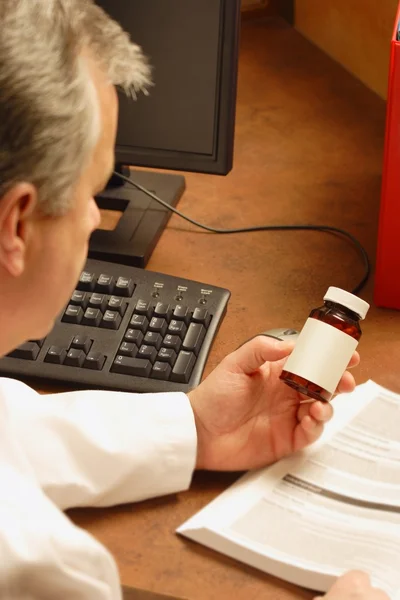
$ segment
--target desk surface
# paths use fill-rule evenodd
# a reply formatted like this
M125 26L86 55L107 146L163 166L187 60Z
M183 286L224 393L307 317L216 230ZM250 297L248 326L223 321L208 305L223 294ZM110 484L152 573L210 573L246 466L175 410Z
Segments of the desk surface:
M349 230L364 244L373 260L375 253L379 202L385 111L385 103L280 20L244 23L240 68L235 167L227 178L187 174L187 190L178 207L196 219L220 227L241 227L264 223L309 223L328 224ZM360 260L353 248L339 237L321 233L275 232L219 236L198 232L174 216L150 260L149 269L223 285L233 291L230 306L207 365L206 373L241 342L259 331L274 327L301 327L310 309L320 302L329 284L351 289L361 276ZM212 474L198 473L190 491L175 496L107 510L85 510L72 512L73 519L97 536L116 556L124 583L195 600L231 599L242 600L287 600L312 597L311 593L286 584L175 536L175 528L211 500L237 477L233 474ZM370 377L400 393L400 319L398 313L372 307L364 326L364 336L361 343L362 365L357 369L356 378L361 383ZM369 301L373 300L371 281L362 296Z

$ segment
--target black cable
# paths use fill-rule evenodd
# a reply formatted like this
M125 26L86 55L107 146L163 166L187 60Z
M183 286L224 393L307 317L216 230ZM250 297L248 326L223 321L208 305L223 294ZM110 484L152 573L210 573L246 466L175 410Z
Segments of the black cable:
M354 245L361 256L364 268L364 274L362 278L352 291L353 294L358 294L362 289L368 280L370 275L371 269L370 261L367 253L365 249L362 245L353 235L346 231L336 227L324 225L264 225L241 228L225 229L215 228L201 223L187 216L160 198L155 194L133 180L115 171L114 175L131 185L151 198L163 206L170 211L194 225L207 231L220 234L228 234L245 233L261 231L314 231L334 233L346 238Z

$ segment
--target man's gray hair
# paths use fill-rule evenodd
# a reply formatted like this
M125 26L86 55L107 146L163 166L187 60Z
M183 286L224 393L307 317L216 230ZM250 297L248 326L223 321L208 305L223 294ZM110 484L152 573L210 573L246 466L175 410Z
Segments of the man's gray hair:
M54 215L64 214L69 208L73 188L87 164L100 135L100 111L97 95L82 52L88 50L108 76L110 82L133 95L150 85L150 68L140 48L132 42L122 28L91 0L0 0L0 197L17 182L26 181L35 185L39 194L40 205L45 214Z

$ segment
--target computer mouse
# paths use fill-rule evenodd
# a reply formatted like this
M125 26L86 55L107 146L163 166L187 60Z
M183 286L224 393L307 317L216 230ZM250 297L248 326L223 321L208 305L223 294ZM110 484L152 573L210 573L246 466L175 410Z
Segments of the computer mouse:
M295 342L299 335L299 332L296 330L288 328L275 328L260 333L259 335L275 338L284 341L291 341Z
M283 341L288 341L295 342L299 336L299 332L297 330L286 328L276 328L268 330L258 333L254 335L238 346L240 347L253 339L258 336L264 336L274 338Z

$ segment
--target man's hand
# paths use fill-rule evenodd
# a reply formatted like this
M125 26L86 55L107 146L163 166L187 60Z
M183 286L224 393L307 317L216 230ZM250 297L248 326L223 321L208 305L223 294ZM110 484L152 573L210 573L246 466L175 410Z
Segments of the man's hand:
M319 596L313 600L390 600L386 593L381 590L372 587L368 575L359 571L352 571L339 578L328 593L324 597Z
M333 409L329 403L317 402L299 404L305 398L279 379L285 360L292 350L294 345L263 336L258 336L245 344L224 359L216 369L195 389L190 392L189 396L195 417L198 439L197 468L213 470L244 470L261 467L299 450L317 440L323 431L324 423L332 417ZM354 377L347 371L342 377L337 392L351 392L355 386ZM356 352L349 366L356 366L360 359Z

